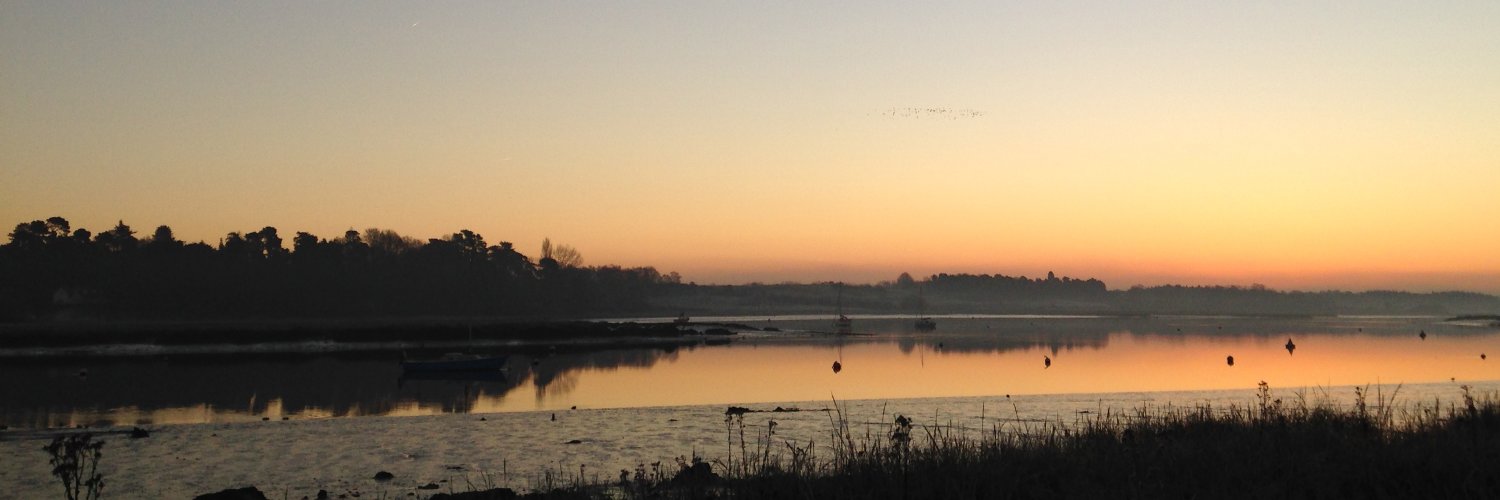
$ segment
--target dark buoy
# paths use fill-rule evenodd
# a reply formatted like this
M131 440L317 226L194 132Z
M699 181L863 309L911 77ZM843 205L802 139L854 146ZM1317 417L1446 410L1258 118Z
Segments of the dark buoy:
M1052 362L1049 356L1044 356L1044 369L1049 368L1050 368Z
M1425 330L1422 330L1419 334L1419 338L1423 340L1425 340L1426 337L1427 339L1427 333L1426 335Z
M1234 362L1234 358L1232 355L1228 355L1226 359L1228 367L1229 366L1234 366L1235 360Z
M833 373L837 374L841 371L842 367L841 363L839 361L835 361L832 365L832 369Z
M1294 354L1294 350L1296 349L1296 346L1290 337L1287 341L1284 348L1288 351L1289 355Z

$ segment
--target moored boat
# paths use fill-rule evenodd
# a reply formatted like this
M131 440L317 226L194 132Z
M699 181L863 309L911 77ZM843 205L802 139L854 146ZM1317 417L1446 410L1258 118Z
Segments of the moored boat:
M439 358L430 360L402 360L401 365L404 371L412 371L431 372L438 371L470 371L499 370L505 367L507 356L484 356L461 353L448 353Z
M834 325L837 334L846 335L852 333L852 320L843 313L842 304L842 283L838 283L837 286L836 319Z

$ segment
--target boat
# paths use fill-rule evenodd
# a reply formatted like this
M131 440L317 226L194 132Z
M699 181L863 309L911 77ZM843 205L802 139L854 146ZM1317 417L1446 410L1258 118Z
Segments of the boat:
M462 353L448 353L436 359L408 361L404 359L401 363L403 370L409 372L442 372L465 371L496 371L504 369L508 356L485 356Z
M852 334L852 320L845 315L842 310L842 283L837 284L838 293L838 297L836 305L836 319L834 323L836 333L843 335Z
M937 326L935 322L930 317L925 314L925 298L921 288L919 288L919 295L918 299L919 313L914 325L915 329L920 332L927 332L934 331Z

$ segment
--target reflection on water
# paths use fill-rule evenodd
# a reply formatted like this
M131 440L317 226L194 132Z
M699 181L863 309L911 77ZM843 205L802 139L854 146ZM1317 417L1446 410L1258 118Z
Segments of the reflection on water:
M939 332L916 334L909 318L857 318L856 329L867 335L838 337L801 333L825 328L826 318L780 318L745 323L753 327L776 326L781 332L749 331L729 340L603 348L580 344L536 347L511 352L506 372L481 375L403 376L396 353L321 355L183 356L168 358L87 358L8 361L0 369L0 419L12 428L88 425L122 425L541 410L798 401L1046 394L1203 390L1252 388L1263 379L1274 387L1293 388L1375 383L1388 384L1500 379L1500 361L1481 360L1480 353L1500 353L1500 330L1443 326L1431 318L1240 319L1207 317L1135 318L939 317ZM1289 338L1296 340L1294 353L1283 347ZM835 360L843 367L837 374L828 368Z

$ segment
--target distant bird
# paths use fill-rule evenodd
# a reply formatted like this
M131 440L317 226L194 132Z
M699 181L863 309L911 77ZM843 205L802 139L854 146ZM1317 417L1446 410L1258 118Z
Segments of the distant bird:
M1226 359L1228 366L1234 366L1235 360L1234 362L1234 358L1232 355L1228 355Z
M1427 339L1427 333L1426 335L1425 330L1422 330L1419 334L1419 338L1423 340L1425 340L1426 337Z
M1044 356L1044 369L1046 368L1050 368L1052 362L1049 356Z
M1294 354L1293 352L1296 348L1296 346L1290 337L1285 345L1285 349L1289 352L1289 355Z
M1487 358L1486 354L1482 353L1480 355L1481 360L1483 360L1487 359Z
M835 374L839 373L842 369L842 365L839 361L835 361L832 365L832 370Z

